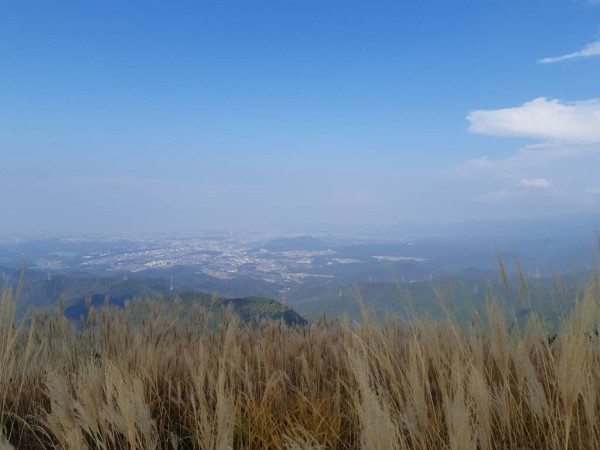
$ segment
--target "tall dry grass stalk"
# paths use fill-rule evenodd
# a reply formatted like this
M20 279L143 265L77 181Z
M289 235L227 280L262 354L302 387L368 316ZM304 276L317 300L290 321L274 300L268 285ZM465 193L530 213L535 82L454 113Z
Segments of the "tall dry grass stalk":
M123 310L107 307L92 310L79 327L63 317L59 309L15 322L15 297L10 289L3 289L0 305L0 448L187 449L390 449L600 449L600 341L597 334L600 320L600 277L594 277L571 313L561 324L557 339L549 344L547 328L534 314L521 327L491 300L486 317L463 326L449 314L444 322L427 319L379 324L367 321L360 324L322 319L304 327L287 327L281 323L243 324L232 315L217 324L206 310L193 307L185 310L158 302L132 302ZM519 296L527 296L527 286L521 286Z

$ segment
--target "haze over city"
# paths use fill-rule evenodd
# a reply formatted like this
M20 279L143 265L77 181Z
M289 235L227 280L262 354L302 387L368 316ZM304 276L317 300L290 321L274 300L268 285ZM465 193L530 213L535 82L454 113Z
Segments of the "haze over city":
M105 233L229 229L332 231L386 226L406 222L449 222L476 219L524 218L569 213L597 213L600 209L600 105L597 76L600 72L600 3L581 0L510 1L498 2L252 2L203 3L193 2L4 2L0 7L0 188L3 193L1 233Z

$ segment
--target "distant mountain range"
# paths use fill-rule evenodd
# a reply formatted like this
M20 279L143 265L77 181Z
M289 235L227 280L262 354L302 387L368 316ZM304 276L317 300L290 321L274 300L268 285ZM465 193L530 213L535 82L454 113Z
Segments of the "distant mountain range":
M455 239L484 240L498 244L503 242L528 241L532 239L543 239L555 237L583 237L600 231L600 212L595 214L587 213L566 214L554 216L525 219L481 220L473 220L444 224L427 224L405 223L381 229L380 233L389 236L399 236L410 239L420 239L434 237L440 237L448 239Z

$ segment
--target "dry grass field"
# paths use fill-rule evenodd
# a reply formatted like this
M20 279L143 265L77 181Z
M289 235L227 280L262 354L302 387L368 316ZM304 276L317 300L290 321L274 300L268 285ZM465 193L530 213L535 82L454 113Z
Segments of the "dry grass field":
M322 319L303 327L287 327L280 323L244 324L232 316L215 324L209 310L191 307L185 312L158 302L134 302L122 310L108 308L93 310L85 323L73 324L58 313L39 315L15 323L15 293L5 288L0 305L0 449L24 448L105 449L381 449L600 449L600 341L596 335L600 321L600 278L597 274L582 292L573 311L562 321L557 338L550 344L544 322L532 315L524 326L518 326L490 300L487 316L464 326L450 316L443 322L417 318L413 322L376 324L366 319L360 324Z

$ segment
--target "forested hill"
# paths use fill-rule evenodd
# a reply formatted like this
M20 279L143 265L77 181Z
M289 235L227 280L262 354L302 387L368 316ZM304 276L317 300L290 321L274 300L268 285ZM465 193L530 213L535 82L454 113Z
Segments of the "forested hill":
M152 298L147 299L176 304L185 311L187 307L201 306L219 316L226 310L236 315L244 322L256 322L262 320L270 320L277 321L282 320L289 326L306 324L306 320L292 309L277 301L262 297L225 298L203 293L184 293L172 296ZM64 312L65 316L73 320L77 320L81 317L86 317L88 310L88 305L97 308L101 307L105 304L120 307L124 307L126 301L132 297L110 297L99 294L83 298L79 298L66 307Z
M229 308L244 321L250 321L264 319L283 320L289 325L306 323L304 319L296 311L277 301L264 296L247 296L215 294L204 293L193 285L181 283L173 289L168 279L133 277L126 279L119 277L102 277L81 273L63 274L50 276L33 270L25 272L23 286L18 299L18 316L22 317L29 310L53 308L62 300L65 306L65 316L76 320L87 314L86 299L90 298L92 307L101 307L107 298L110 305L123 307L127 300L140 299L148 299L186 304L194 304L218 310ZM19 270L5 268L0 270L3 275L3 282L0 287L11 287L16 291L20 276Z

